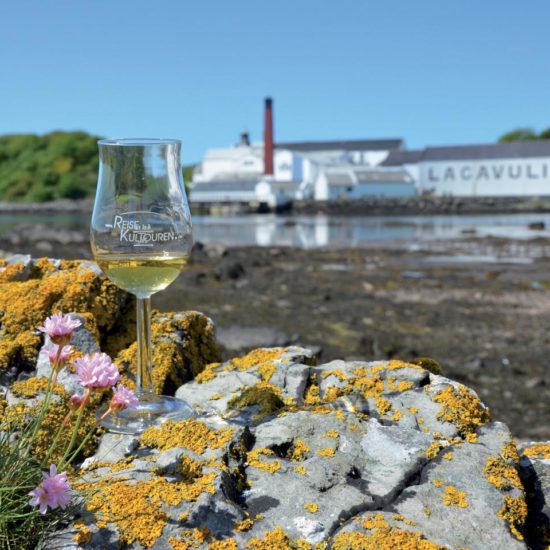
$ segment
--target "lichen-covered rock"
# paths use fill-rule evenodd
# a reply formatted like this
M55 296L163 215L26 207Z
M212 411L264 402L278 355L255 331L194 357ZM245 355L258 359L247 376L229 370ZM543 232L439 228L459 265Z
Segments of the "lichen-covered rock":
M0 384L9 385L22 372L33 370L44 338L37 330L46 317L56 312L68 313L73 312L82 314L85 320L85 327L98 338L107 336L113 328L125 323L125 317L132 304L131 296L119 289L103 276L90 267L89 262L51 260L44 258L36 260L18 257L0 261Z
M257 349L244 357L210 365L176 392L201 410L197 419L165 424L146 431L138 440L120 437L120 451L108 451L119 437L110 435L96 457L95 472L85 474L88 484L96 474L100 498L94 498L75 526L63 534L64 548L114 548L125 542L136 548L263 549L348 549L441 548L500 549L527 548L524 538L528 509L514 442L505 425L491 421L489 411L470 389L415 365L397 361L368 363L339 361L314 367L309 351L299 348Z

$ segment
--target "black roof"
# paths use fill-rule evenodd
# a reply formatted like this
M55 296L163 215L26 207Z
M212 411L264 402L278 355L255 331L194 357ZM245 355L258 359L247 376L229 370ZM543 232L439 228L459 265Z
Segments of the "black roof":
M380 165L389 167L394 166L401 166L405 164L413 164L419 162L422 158L426 150L401 150L391 151L386 158Z
M399 138L394 138L390 139L343 140L327 141L316 141L298 142L276 143L277 148L306 152L334 150L369 151L398 149L403 146L403 139Z

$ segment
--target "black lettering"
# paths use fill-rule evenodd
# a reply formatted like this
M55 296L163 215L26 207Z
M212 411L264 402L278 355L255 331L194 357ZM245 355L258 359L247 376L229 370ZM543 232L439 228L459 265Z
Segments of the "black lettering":
M516 165L517 170L515 173L513 169L515 167L512 165L511 164L508 168L508 174L511 179L518 179L521 175L521 165Z
M502 165L498 166L493 166L492 169L493 175L495 179L499 179L502 177L504 170L504 166Z
M439 181L439 178L436 178L433 172L431 167L428 171L428 177L429 181L431 181L435 182Z
M529 163L529 165L527 165L527 177L530 179L538 179L538 177L536 174L532 173L532 167Z
M482 165L479 169L477 176L477 179L481 179L483 176L485 179L489 179L489 173L487 167L486 167Z
M542 178L545 179L547 178L547 164L543 164L542 167Z

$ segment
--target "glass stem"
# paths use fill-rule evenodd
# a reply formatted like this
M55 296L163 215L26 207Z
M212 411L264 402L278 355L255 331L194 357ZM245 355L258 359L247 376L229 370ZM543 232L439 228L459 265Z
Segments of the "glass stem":
M152 357L151 334L151 302L149 297L147 298L137 298L137 371L136 394L154 393L152 378Z

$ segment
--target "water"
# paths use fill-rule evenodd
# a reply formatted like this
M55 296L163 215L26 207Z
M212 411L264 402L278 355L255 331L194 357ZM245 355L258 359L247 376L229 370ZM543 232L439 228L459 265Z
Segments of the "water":
M370 243L395 241L408 242L419 242L439 239L448 240L489 236L522 239L538 237L550 238L550 214L445 215L423 216L354 216L344 217L320 215L308 216L266 214L262 215L218 216L195 216L193 220L195 241L218 242L228 246L291 246L303 248L328 247L342 248L349 247L359 247ZM40 224L64 229L88 231L90 214L0 214L0 236L20 224ZM531 222L545 222L546 230L532 230L527 227Z

